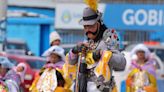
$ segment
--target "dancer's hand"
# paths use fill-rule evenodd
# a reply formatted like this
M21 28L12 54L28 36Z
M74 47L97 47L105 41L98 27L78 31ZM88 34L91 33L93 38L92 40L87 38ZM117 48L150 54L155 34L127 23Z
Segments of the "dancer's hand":
M73 46L72 53L77 54L80 52L85 53L86 52L88 48L88 44L86 43L78 43L74 48Z

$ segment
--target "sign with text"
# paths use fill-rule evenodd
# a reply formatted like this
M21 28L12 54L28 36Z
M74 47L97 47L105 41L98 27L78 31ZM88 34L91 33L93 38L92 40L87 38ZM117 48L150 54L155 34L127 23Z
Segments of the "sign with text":
M120 29L125 29L142 30L153 30L155 31L160 30L164 30L164 9L163 5L154 5L132 4L108 4L106 7L105 11L104 20L108 27L110 27Z
M82 13L84 8L87 7L85 4L58 4L56 5L56 9L55 24L55 28L58 29L82 29L83 27L83 26L79 24L79 21L82 17ZM104 9L105 5L103 4L99 4L98 10L102 12L104 12Z

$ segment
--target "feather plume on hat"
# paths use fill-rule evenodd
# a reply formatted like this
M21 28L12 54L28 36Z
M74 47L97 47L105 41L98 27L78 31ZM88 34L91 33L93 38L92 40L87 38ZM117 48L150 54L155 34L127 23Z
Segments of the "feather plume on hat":
M85 3L89 5L89 7L95 11L97 11L98 5L98 0L84 0Z

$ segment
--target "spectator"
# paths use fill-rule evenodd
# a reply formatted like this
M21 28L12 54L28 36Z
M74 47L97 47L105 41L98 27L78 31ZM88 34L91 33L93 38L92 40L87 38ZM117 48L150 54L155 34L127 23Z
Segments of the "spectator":
M61 38L59 34L55 31L54 31L50 33L49 40L50 47L55 46L55 45L60 46L61 42ZM45 56L46 51L41 55L44 56Z
M52 33L51 31L49 38L49 42L50 46L59 45L61 44L61 38L59 34L55 31L53 31Z

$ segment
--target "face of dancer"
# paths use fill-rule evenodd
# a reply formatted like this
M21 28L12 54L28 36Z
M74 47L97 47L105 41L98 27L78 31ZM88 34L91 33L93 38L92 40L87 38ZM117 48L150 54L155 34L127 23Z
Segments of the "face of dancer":
M0 65L0 75L3 76L7 73L7 68L3 67L4 66Z
M20 72L24 71L24 67L22 66L18 66L17 69L18 72Z
M100 27L100 23L98 22L94 23L96 24L90 25L84 25L84 32L85 32L87 37L90 39L94 40L96 37L98 35L93 33L97 33L96 32L99 28Z
M145 56L145 52L143 51L137 51L137 53L136 53L139 60L143 60L146 59Z
M49 60L50 58L50 63L53 63L54 64L60 61L60 56L54 53L50 54L49 58L50 56Z

